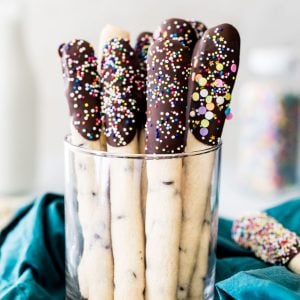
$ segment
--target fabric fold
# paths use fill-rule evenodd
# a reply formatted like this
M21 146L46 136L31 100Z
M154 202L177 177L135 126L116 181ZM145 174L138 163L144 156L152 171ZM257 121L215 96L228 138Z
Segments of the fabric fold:
M13 219L0 233L0 300L51 299L65 299L65 280L64 267L65 247L64 224L64 203L63 196L48 193L18 211ZM232 299L258 299L269 300L274 299L295 300L300 299L300 276L293 273L283 266L272 266L263 262L257 258L249 251L240 247L231 238L231 228L232 224L231 220L220 219L217 252L216 290L215 298L223 300ZM268 214L276 219L286 227L300 235L300 198L267 210Z

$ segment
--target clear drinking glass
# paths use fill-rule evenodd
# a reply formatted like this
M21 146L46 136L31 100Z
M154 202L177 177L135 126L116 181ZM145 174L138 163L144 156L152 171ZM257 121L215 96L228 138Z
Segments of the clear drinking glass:
M66 299L151 299L180 299L187 296L191 299L213 299L216 261L215 251L217 236L219 182L221 151L221 144L195 152L170 155L116 154L85 149L72 144L70 135L65 138L65 209L66 231Z

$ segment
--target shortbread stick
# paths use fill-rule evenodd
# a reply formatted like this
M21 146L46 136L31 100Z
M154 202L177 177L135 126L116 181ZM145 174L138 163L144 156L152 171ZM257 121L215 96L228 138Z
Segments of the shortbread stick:
M96 181L91 180L94 199L84 204L84 206L79 207L78 214L82 224L86 224L82 227L89 229L83 232L84 240L84 249L88 249L84 254L78 268L78 276L82 292L84 289L83 284L87 282L88 284L87 288L88 290L85 297L90 300L107 299L113 299L113 264L111 248L110 223L109 185L109 166L106 158L98 158L95 160L90 159L90 165L85 165L88 170L92 170L92 172L82 172L82 177L78 177L78 182L87 178L91 178L95 175ZM101 249L105 249L109 252L109 256L105 255ZM81 194L81 199L87 199L84 194ZM93 202L97 202L96 206ZM103 272L104 269L107 273Z
M187 299L189 287L197 259L197 254L199 247L199 231L201 231L206 205L206 200L208 196L208 192L207 188L211 181L212 168L214 164L214 153L206 153L206 154L184 158L184 163L183 172L184 176L183 181L183 208L182 229L180 245L179 274L177 292L177 299ZM204 150L208 148L207 144L201 143L188 129L187 134L187 140L185 152L189 153ZM195 84L195 75L192 75L189 80L189 85L187 119L190 125L190 111L192 98L194 90L198 88L198 84ZM198 59L201 41L199 40L194 48L192 59L192 74L198 71L200 62ZM201 122L198 120L198 124Z
M285 228L278 221L264 213L256 213L258 214L247 215L235 220L232 227L232 239L241 246L250 249L259 258L268 263L278 265L285 265L293 272L300 275L300 237L293 232Z
M85 154L76 154L75 161L75 165L77 184L77 191L78 211L80 223L82 228L84 244L82 257L78 269L78 276L80 289L82 296L88 299L113 299L113 266L110 235L110 209L109 200L107 196L106 186L104 182L98 182L95 177L96 171L95 160ZM97 64L92 46L88 43L82 40L74 40L69 43L63 45L59 48L66 87L66 96L68 101L71 118L71 124L72 144L92 150L100 150L100 142L99 142L101 126L100 119L100 97L99 76L97 72Z
M199 232L201 232L206 207L209 196L209 191L214 163L214 153L212 152L184 158L183 173L183 207L179 261L179 271L177 293L177 299L187 299L189 287L198 257L199 243ZM196 151L204 150L208 148L208 146L201 143L188 131L187 139L186 152L189 153Z
M230 108L231 96L238 69L239 63L240 37L236 29L232 26L228 24L223 24L207 30L201 40L197 42L194 51L192 61L192 72L189 84L189 101L188 99L189 123L187 149L195 151L200 150L204 147L217 145L221 136L225 120L231 118ZM191 172L185 172L186 176L184 182L186 186L185 191L183 214L185 216L189 215L192 207L198 215L193 212L193 218L189 220L184 218L182 227L183 232L182 235L183 239L188 226L193 230L198 231L197 226L203 224L204 210L209 197L209 193L214 163L214 153L212 152L201 156L199 161L207 159L206 165L201 170L201 175L197 181L195 177L188 177ZM195 255L194 249L201 251L202 235L198 241L189 240L181 241L181 248L186 250L189 255L188 257L181 252L180 265L185 267L181 269L182 273L180 277L187 279L187 274L191 269L195 269L193 277L199 278L203 275L197 273L208 260L202 261L197 260L198 254ZM196 198L195 192L200 183L204 185L201 194ZM192 279L190 289L191 293L197 288L192 283L197 281ZM187 158L186 168L189 168L189 163ZM195 164L194 164L192 168L201 168ZM182 281L179 286L187 283ZM196 142L198 139L198 149ZM194 227L191 223L195 223Z
M203 224L201 224L201 239L198 254L197 260L203 262L200 264L196 264L196 268L194 271L195 276L193 276L191 284L192 289L189 290L188 299L204 299L205 278L208 273L208 259L210 247L211 237L211 210L210 199L207 199L206 204L205 215L203 220Z
M180 231L182 209L181 190L182 158L167 158L160 159L148 159L147 164L148 192L147 196L145 225L146 237L146 300L171 300L176 299L176 290L178 270ZM185 144L186 107L188 78L190 73L190 60L189 49L177 41L173 40L157 40L149 48L147 63L147 111L146 134L146 145L145 149L147 154L174 154L183 152Z
M184 46L188 47L191 55L198 38L195 30L190 23L190 22L185 20L176 18L171 18L173 19L168 19L164 21L161 25L155 32L153 36L154 40L161 39L170 39L179 41Z
M112 240L114 263L114 299L144 299L145 280L144 243L144 231L140 196L141 160L112 158L110 170L110 187ZM106 42L103 51L101 66L101 80L103 91L104 113L104 123L109 152L123 154L126 158L126 154L138 154L137 127L137 117L139 103L136 98L136 82L139 66L137 58L128 41L116 37Z
M142 105L140 114L141 116L141 124L139 132L139 149L140 153L145 153L145 134L146 112L147 105L146 100L146 91L147 69L147 55L149 47L153 41L152 34L151 32L141 32L137 38L135 48L135 52L139 60L140 69L141 73L141 85L143 85L140 90L142 98Z
M135 47L135 51L139 60L140 67L141 73L141 82L143 86L141 92L142 100L141 98L142 104L140 114L141 118L141 122L139 132L139 152L144 155L145 151L145 134L146 112L147 107L146 98L146 93L147 71L147 58L148 50L150 45L153 41L152 34L151 32L141 32L137 38ZM147 194L147 183L146 164L144 160L142 167L141 190L141 201L143 216L145 217L146 202Z

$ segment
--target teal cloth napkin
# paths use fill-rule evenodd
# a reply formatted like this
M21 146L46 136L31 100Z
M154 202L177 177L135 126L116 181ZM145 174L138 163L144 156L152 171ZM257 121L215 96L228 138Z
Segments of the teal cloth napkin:
M59 195L46 194L19 211L13 220L0 234L0 299L4 300L49 299L57 300L65 298L64 265L64 210L63 197ZM238 246L231 240L230 233L232 222L228 220L220 219L217 250L216 299L266 299L291 300L300 299L300 276L293 273L283 267L268 265L256 258L248 251ZM266 211L272 216L279 220L282 224L300 235L300 199L292 201Z
M40 300L55 300L64 299L65 290L64 289L64 208L62 196L51 194L46 194L31 204L21 209L10 224L0 233L0 300Z
M281 266L271 266L258 259L249 251L237 245L231 238L231 233L232 221L220 219L217 251L216 288L216 298L222 299L269 300L300 300L300 276L293 273L286 268ZM269 209L265 211L272 216L287 228L295 232L300 236L300 198Z

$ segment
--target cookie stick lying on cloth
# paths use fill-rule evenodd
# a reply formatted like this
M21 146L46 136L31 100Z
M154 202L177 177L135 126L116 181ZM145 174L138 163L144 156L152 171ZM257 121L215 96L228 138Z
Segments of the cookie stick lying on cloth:
M176 299L176 292L178 267L181 215L182 211L181 188L182 158L165 158L163 159L151 159L147 161L148 191L146 205L146 218L145 222L146 230L146 299L151 300L172 300ZM146 154L174 154L183 152L185 144L186 104L188 79L190 72L190 57L188 48L176 41L170 40L158 40L149 47L147 63L147 111L146 134Z
M144 253L144 231L140 195L140 184L141 164L132 159L127 159L111 158L110 179L111 219L112 242L114 262L114 299L144 299L145 280ZM135 82L139 66L137 58L128 41L122 39L114 38L106 43L103 49L101 69L101 81L103 90L104 112L104 123L109 152L123 154L126 158L126 154L138 154L137 125L137 113L139 104L136 99Z
M105 188L106 184L98 181L95 177L95 160L84 154L76 154L75 161L75 165L77 181L77 190L78 212L80 222L82 229L84 242L83 253L78 269L78 274L80 289L82 296L89 299L113 299L113 265L111 248L110 229L110 209L109 200ZM63 44L59 49L59 54L61 58L63 71L66 87L66 96L68 101L71 118L72 143L85 148L93 150L100 150L100 133L101 129L100 118L100 99L99 76L97 72L97 63L92 46L84 40L74 40L67 44Z
M237 243L243 247L249 248L259 258L268 263L278 265L285 265L292 271L297 274L300 274L300 238L293 232L285 228L275 219L263 213L257 213L259 214L250 215L242 217L234 221L232 228L232 239Z
M189 22L196 32L198 40L199 39L203 36L203 35L207 29L207 28L202 22L198 21L189 21Z
M197 41L197 36L196 32L192 26L188 21L182 19L178 19L172 18L173 19L168 19L164 21L161 25L155 32L152 39L156 40L160 38L165 39L170 39L179 41L184 46L188 47L191 55L193 51L193 49Z
M229 105L239 63L239 56L240 40L239 35L235 28L228 24L223 24L207 30L202 39L197 42L192 57L192 70L189 82L188 113L189 129L187 135L186 152L190 152L203 150L210 146L217 145L221 136L226 116L231 118ZM207 203L210 199L209 192L214 163L214 153L210 152L196 158L190 157L184 158L183 211L182 236L180 246L180 270L178 288L178 299L185 299L187 295L187 289L191 289L192 296L199 297L199 286L189 287L192 275L198 277L200 282L201 265L206 270L205 263L197 261L199 244L201 248L201 238L197 238L204 219L204 214Z

